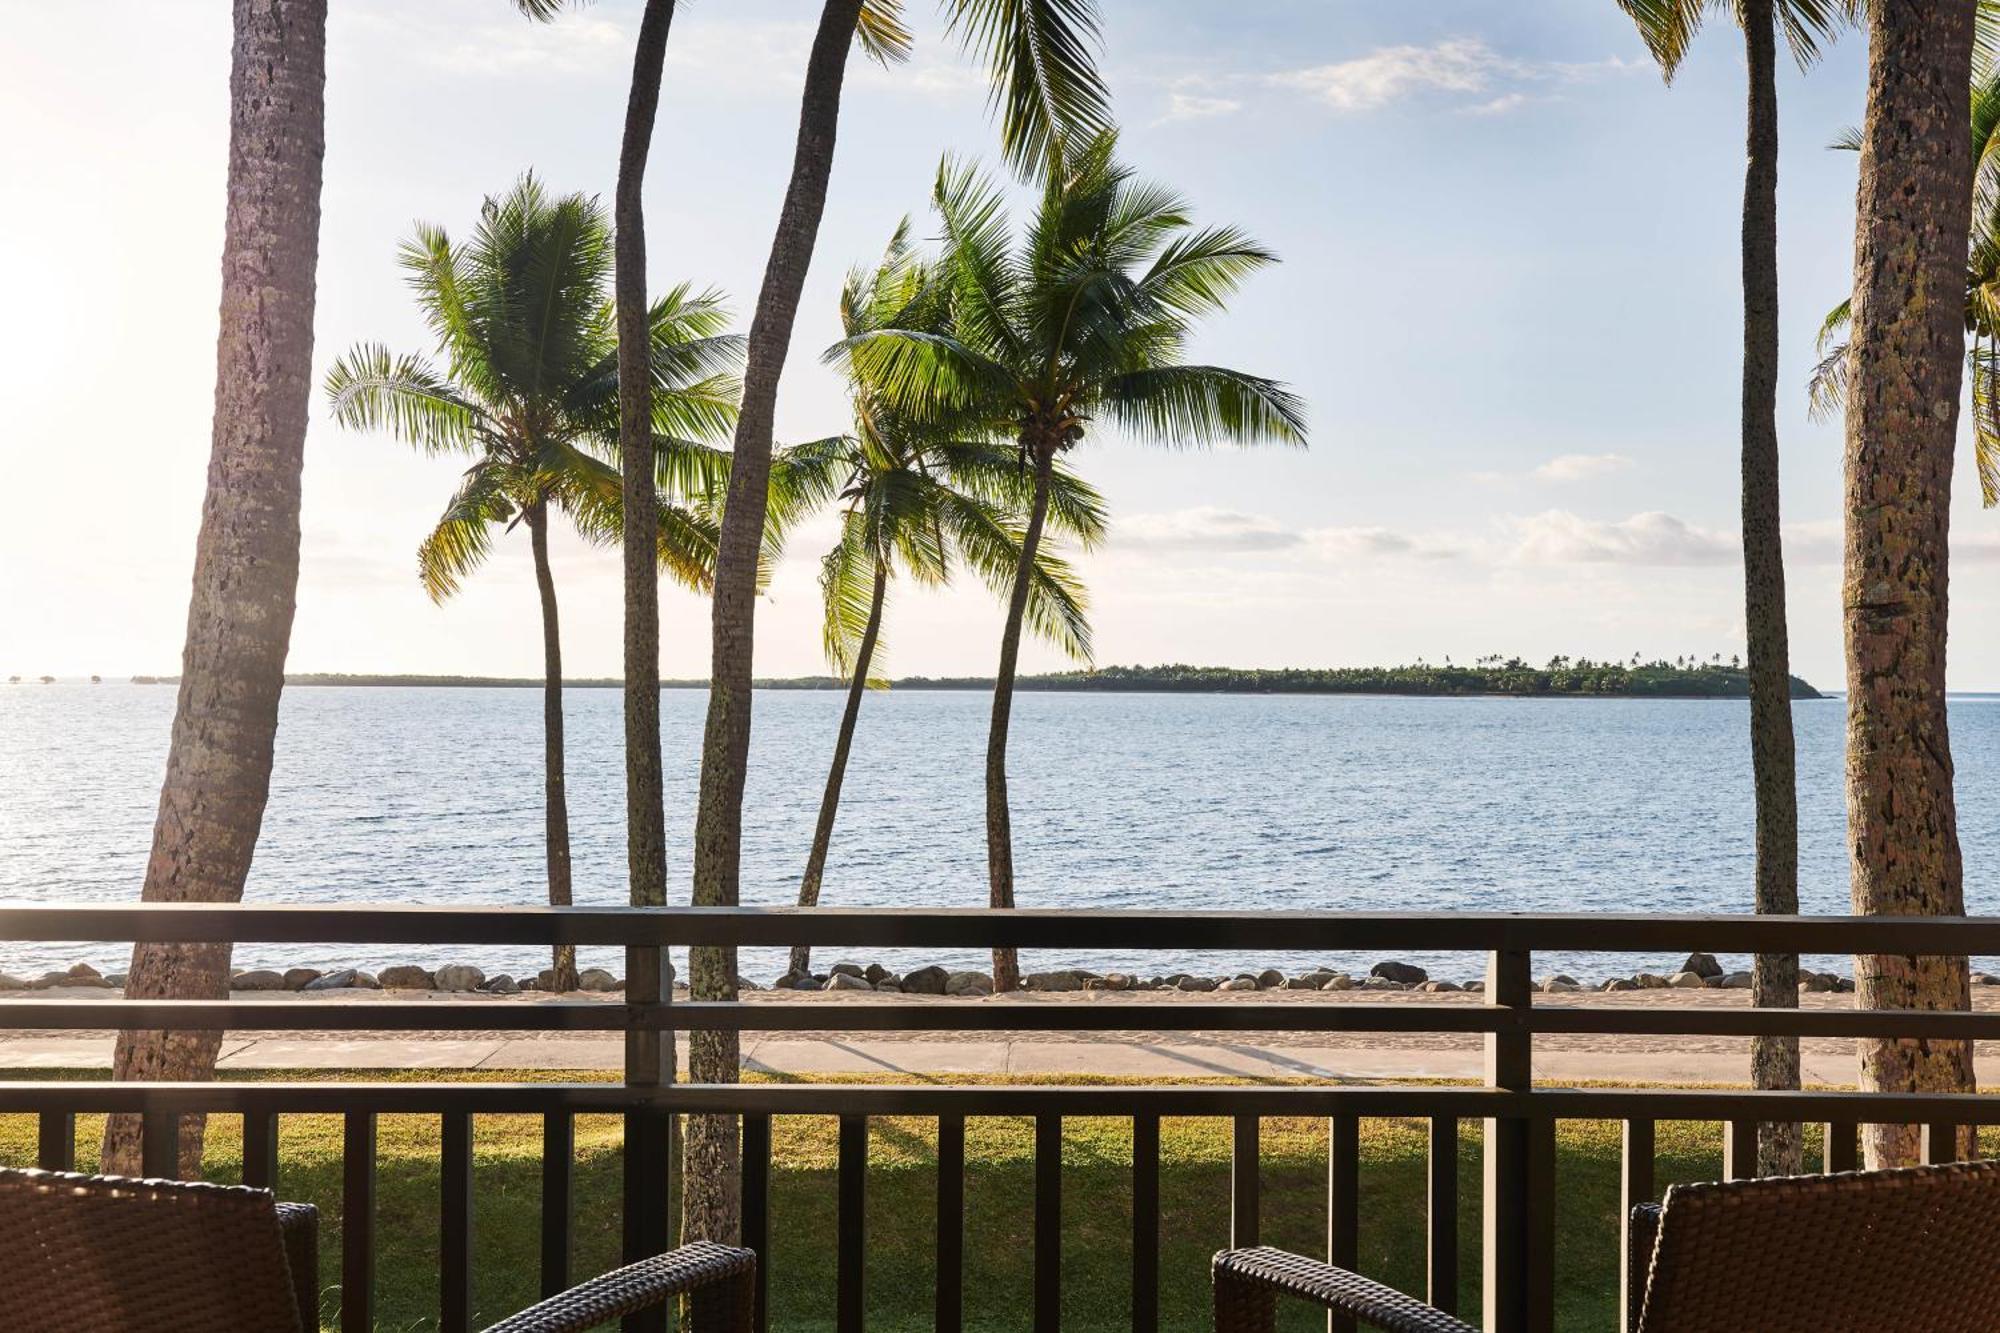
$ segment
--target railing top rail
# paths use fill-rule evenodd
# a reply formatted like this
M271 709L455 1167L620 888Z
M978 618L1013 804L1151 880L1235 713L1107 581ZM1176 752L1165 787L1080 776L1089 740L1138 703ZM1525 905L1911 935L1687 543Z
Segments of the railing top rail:
M424 1114L537 1114L551 1111L610 1112L645 1107L677 1112L767 1115L968 1116L1235 1116L1321 1116L1344 1113L1380 1117L1522 1117L1567 1120L1701 1120L2000 1124L2000 1098L1981 1094L1563 1087L1506 1090L1483 1086L1315 1084L1161 1085L1003 1085L687 1084L639 1088L615 1083L185 1083L0 1081L0 1114L46 1112L236 1112Z
M1770 952L1942 954L2000 954L2000 917L1800 916L1418 912L1170 912L1052 909L710 908L181 904L57 905L0 903L0 939L15 941L101 941L646 946L887 946L982 949L997 946L1046 949L1362 951Z

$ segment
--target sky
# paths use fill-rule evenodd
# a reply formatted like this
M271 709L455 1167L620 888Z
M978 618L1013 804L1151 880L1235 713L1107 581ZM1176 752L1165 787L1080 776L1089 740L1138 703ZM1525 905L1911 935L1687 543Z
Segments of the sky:
M1072 460L1109 498L1113 535L1080 563L1091 589L1098 664L1174 661L1258 667L1464 661L1490 653L1646 658L1742 651L1737 475L1743 64L1735 32L1716 21L1668 89L1609 0L1104 0L1104 63L1131 164L1187 194L1200 220L1240 224L1283 257L1197 338L1197 357L1289 381L1311 410L1309 449L1161 450L1094 433ZM228 6L209 0L108 0L87 6L3 1L11 38L0 51L1 259L15 317L0 324L0 459L12 501L0 526L0 674L170 673L177 670L209 440L227 140ZM638 0L602 0L538 27L500 0L332 0L315 374L358 340L430 350L393 255L417 219L465 233L482 201L531 167L554 188L611 196ZM434 606L418 586L413 555L464 465L333 426L316 395L309 429L294 670L537 675L542 658L526 534L514 533L452 602ZM788 172L814 6L803 0L691 0L674 22L646 197L650 282L720 286L747 325ZM1794 670L1821 686L1839 686L1840 432L1807 419L1804 388L1819 320L1850 285L1855 160L1825 146L1862 114L1865 42L1849 32L1809 72L1781 71L1782 459ZM845 269L876 254L903 214L932 236L926 189L944 151L996 161L983 77L943 31L936 5L911 0L916 58L888 71L853 56L826 216L780 394L779 441L820 438L845 427L842 385L818 356L838 335L835 295ZM1982 512L1967 441L1955 481L1950 682L1958 689L2000 688L2000 514ZM897 588L890 606L888 674L991 674L1002 608L969 578L942 592ZM562 534L554 556L569 674L618 674L621 612L617 555ZM774 676L822 672L816 570L832 524L803 527L757 612L757 671ZM663 593L663 672L706 675L706 604ZM1037 644L1023 669L1065 665Z

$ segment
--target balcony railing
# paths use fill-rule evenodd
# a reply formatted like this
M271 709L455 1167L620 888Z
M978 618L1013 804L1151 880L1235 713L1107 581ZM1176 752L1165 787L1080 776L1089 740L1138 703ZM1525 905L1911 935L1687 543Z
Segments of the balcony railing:
M1059 1328L1063 1117L1128 1117L1132 1128L1131 1325L1139 1333L1160 1327L1160 1118L1219 1117L1232 1121L1231 1244L1257 1244L1260 1223L1259 1136L1261 1117L1320 1116L1329 1122L1329 1260L1355 1266L1360 1120L1388 1116L1429 1121L1427 1298L1449 1311L1459 1292L1458 1122L1483 1120L1482 1309L1488 1330L1546 1330L1554 1327L1557 1121L1622 1121L1622 1212L1654 1194L1654 1128L1661 1121L1722 1122L1725 1175L1749 1174L1759 1121L1824 1123L1828 1170L1853 1167L1862 1123L1922 1124L1928 1160L1950 1159L1960 1126L2000 1124L2000 1100L1973 1095L1545 1086L1534 1078L1536 1034L2000 1039L2000 1013L1534 1004L1533 953L1729 952L2000 955L2000 919L1588 915L718 909L254 907L250 906L0 907L0 940L622 946L628 979L624 1004L553 1000L529 1004L22 1000L0 1003L0 1028L617 1031L626 1037L622 1083L0 1083L0 1114L37 1114L40 1166L70 1168L78 1113L139 1113L147 1174L173 1176L180 1115L241 1115L247 1183L275 1181L280 1116L323 1113L344 1116L341 1328L373 1329L375 1127L385 1113L441 1116L440 1327L465 1329L471 1312L472 1116L490 1114L542 1116L541 1287L551 1293L570 1283L574 1116L610 1112L625 1116L623 1248L632 1259L668 1246L667 1190L675 1116L704 1112L741 1117L744 1243L765 1254L773 1222L769 1171L774 1116L839 1117L836 1326L844 1333L863 1329L868 1119L891 1115L937 1121L936 1328L956 1333L963 1312L965 1121L975 1116L1031 1117L1034 1126L1032 1327L1042 1333ZM1482 1034L1486 1074L1480 1086L877 1086L793 1084L674 1085L661 1055L664 1031L1276 1031ZM663 981L666 947L791 945L1307 952L1468 951L1487 955L1484 1002L1198 1002L1062 1005L955 999L923 1004L776 998L753 1003L675 1000ZM757 1326L769 1325L761 1290Z

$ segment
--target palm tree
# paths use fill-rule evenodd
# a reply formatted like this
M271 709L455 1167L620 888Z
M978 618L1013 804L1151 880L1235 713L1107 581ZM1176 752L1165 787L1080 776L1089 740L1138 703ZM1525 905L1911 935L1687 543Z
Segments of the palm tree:
M1971 92L1971 143L1976 169L1972 198L1971 227L1964 280L1964 325L1969 341L1965 364L1972 386L1975 461L1985 507L2000 505L2000 66L1982 52L1977 61ZM1818 339L1819 360L1809 381L1811 415L1816 419L1831 419L1845 410L1848 398L1852 300L1841 301L1825 318ZM1859 152L1862 140L1859 130L1850 130L1836 140L1834 147Z
M731 483L720 536L712 611L712 668L703 744L693 867L693 900L698 905L734 905L738 899L743 792L749 752L755 596L777 391L826 198L848 49L857 39L868 54L886 63L904 58L910 41L901 21L901 0L825 0L807 63L794 161L751 327ZM1063 139L1090 135L1109 124L1108 94L1095 69L1092 49L1098 29L1096 0L941 0L963 45L981 56L993 82L1008 159L1030 169L1049 160ZM730 1241L740 1232L736 1124L728 1117L690 1117L686 1137L683 1233L688 1237ZM733 1081L739 1069L738 1040L734 1032L701 1032L690 1036L690 1073L696 1081ZM702 948L690 952L690 985L697 998L730 999L737 992L734 950Z
M1820 44L1831 36L1852 0L1618 0L1632 18L1667 80L1672 80L1708 10L1730 10L1743 31L1748 75L1747 160L1742 212L1741 257L1744 338L1741 395L1741 505L1756 846L1754 901L1758 913L1789 914L1798 911L1798 850L1795 753L1791 709L1776 410L1779 357L1777 196L1778 140L1775 37L1781 27L1793 58L1803 69L1817 58ZM1800 1083L1798 1038L1760 1035L1752 1043L1752 1083L1759 1088L1796 1089ZM1753 964L1754 1003L1762 1007L1797 1007L1798 956L1759 954ZM1759 1126L1758 1174L1791 1175L1801 1171L1801 1131L1796 1123Z
M1853 910L1858 914L1963 915L1964 900L1945 695L1950 490L1966 333L1959 303L1925 296L1958 290L1966 262L1966 210L1975 176L1963 97L1972 71L1973 5L1913 2L1872 6L1867 115L1862 132L1850 384L1846 417L1843 609L1848 709L1846 779ZM1966 1009L1970 1002L1967 958L1873 955L1856 958L1857 1004L1868 1009ZM1861 1043L1863 1089L1886 1091L1970 1091L1975 1077L1969 1042L1868 1040ZM1915 1127L1877 1125L1867 1127L1865 1145L1870 1168L1915 1161Z
M839 539L822 561L825 648L830 662L850 683L798 901L803 908L817 905L861 701L883 650L880 635L890 582L900 570L921 585L947 582L956 561L968 566L1004 594L1018 565L1021 533L1017 515L1027 508L1032 494L1013 448L989 438L959 438L971 423L901 411L892 397L857 373L851 383L853 433L792 451L798 468L816 465L826 477L822 487L844 500ZM849 339L878 328L922 327L942 333L945 304L909 244L906 219L877 267L852 271L840 295L843 331ZM1073 657L1088 661L1090 647L1084 595L1071 569L1046 545L1034 563L1027 613L1034 627ZM1062 467L1052 478L1054 527L1090 548L1104 535L1102 497ZM798 945L791 950L789 971L796 976L810 972L810 946Z
M148 902L240 902L267 799L298 575L301 480L310 386L324 136L325 0L239 1L235 7L230 79L230 139L215 407L207 488L197 548L176 714L141 900ZM135 1000L226 998L229 944L139 944L134 947L126 995ZM118 1037L112 1077L122 1080L212 1079L221 1033L124 1030ZM109 1118L101 1158L107 1171L137 1175L141 1159L138 1117ZM178 1164L183 1178L199 1178L205 1118L182 1116Z
M999 189L975 169L945 160L936 179L933 202L945 232L941 279L950 305L951 332L878 328L850 338L835 349L898 401L968 413L1011 431L1021 466L1033 472L1034 484L1003 634L987 756L987 819L990 905L999 909L1015 905L1006 757L1014 678L1033 567L1053 497L1057 461L1081 443L1099 418L1153 442L1171 446L1306 441L1303 405L1281 384L1240 371L1183 361L1188 338L1202 317L1220 312L1245 278L1276 259L1234 226L1194 228L1184 200L1167 189L1137 179L1115 159L1116 135L1107 132L1079 148L1050 176L1026 235L1012 252ZM1018 986L1018 962L1012 949L994 950L996 990Z
M548 893L553 906L572 901L564 762L561 653L557 600L547 544L553 514L560 511L590 540L615 543L622 536L624 485L618 467L621 385L615 314L604 293L613 263L612 231L600 203L579 193L553 199L530 172L504 196L487 198L471 241L455 245L441 227L420 223L399 257L447 365L442 372L420 355L395 356L379 343L358 345L330 368L325 386L334 420L354 429L388 429L424 452L464 454L472 461L439 521L418 548L418 575L433 601L445 601L490 554L495 530L528 529L539 595L545 662L545 816ZM726 455L698 441L724 431L732 419L740 339L722 333L727 317L715 293L694 294L683 285L655 302L649 312L651 430L656 458L647 479L691 500L662 506L653 556L686 587L708 586L717 524L713 504L726 475ZM574 946L554 950L554 989L575 988Z

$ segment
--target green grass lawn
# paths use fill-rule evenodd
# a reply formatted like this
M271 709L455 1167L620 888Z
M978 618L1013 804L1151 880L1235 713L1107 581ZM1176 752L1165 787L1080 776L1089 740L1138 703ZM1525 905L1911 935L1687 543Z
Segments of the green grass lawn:
M1063 1327L1068 1333L1129 1329L1130 1124L1116 1119L1080 1118L1064 1122ZM868 1184L868 1327L878 1333L929 1329L934 1276L935 1125L891 1117L872 1122ZM995 1118L968 1121L966 1151L966 1327L995 1332L1025 1328L1030 1307L1033 1155L1031 1121ZM793 1117L774 1121L770 1279L774 1329L816 1332L833 1328L836 1125L831 1118ZM439 1124L434 1116L383 1116L378 1130L378 1328L401 1331L435 1327ZM1230 1126L1218 1119L1172 1119L1161 1125L1161 1326L1179 1331L1207 1328L1207 1262L1227 1237ZM537 1117L489 1116L475 1127L475 1311L485 1323L533 1302L537 1291L540 1125ZM1619 1130L1613 1122L1564 1122L1559 1129L1558 1199L1559 1327L1565 1330L1616 1328ZM1426 1138L1422 1121L1363 1121L1359 1246L1363 1271L1413 1293L1423 1293ZM1263 1122L1263 1241L1307 1253L1325 1253L1326 1125L1321 1119L1273 1118ZM288 1116L282 1121L279 1195L321 1209L322 1322L334 1327L339 1303L341 1126L337 1116ZM615 1267L620 1229L620 1121L614 1116L581 1116L576 1131L574 1270L579 1276ZM1717 1178L1721 1168L1720 1129L1714 1124L1662 1123L1658 1129L1658 1183ZM1465 1121L1460 1143L1462 1313L1476 1322L1479 1299L1479 1125ZM225 1115L212 1120L207 1143L208 1175L219 1182L240 1179L240 1121ZM36 1130L30 1116L0 1116L0 1163L32 1165ZM79 1170L94 1166L101 1121L79 1117ZM481 1070L480 1079L582 1081L606 1075ZM1324 1329L1324 1316L1298 1308L1280 1318L1284 1329ZM80 1071L47 1071L50 1077L104 1077Z

